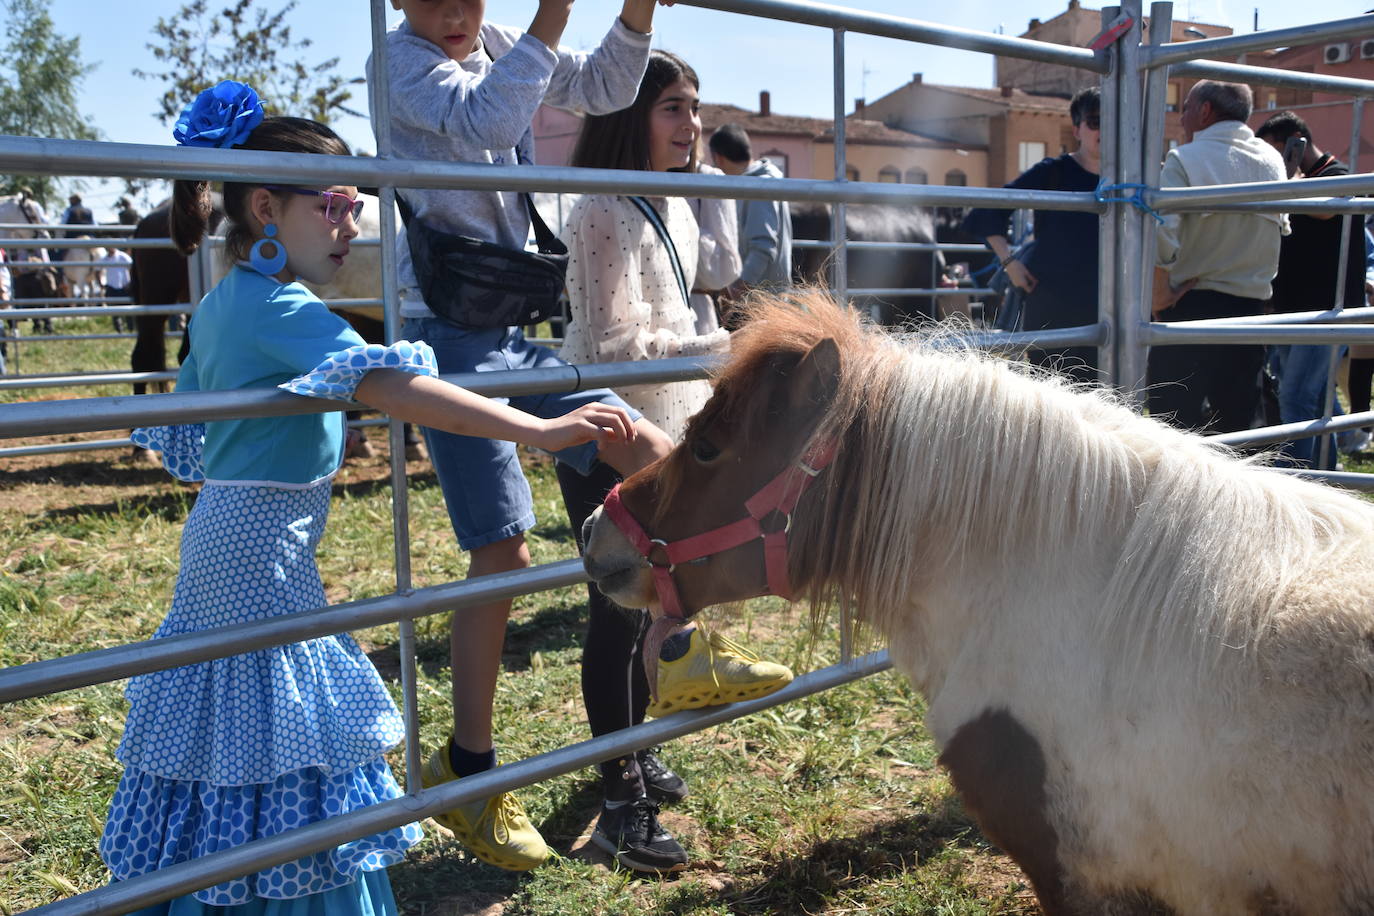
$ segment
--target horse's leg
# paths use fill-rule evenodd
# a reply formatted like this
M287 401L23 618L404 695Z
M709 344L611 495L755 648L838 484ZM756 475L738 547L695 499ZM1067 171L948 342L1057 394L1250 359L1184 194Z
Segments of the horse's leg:
M135 318L137 337L131 356L131 368L133 372L159 372L165 370L166 350L164 332L166 321L166 315L141 315ZM134 382L133 387L134 395L146 394L147 384L143 382Z

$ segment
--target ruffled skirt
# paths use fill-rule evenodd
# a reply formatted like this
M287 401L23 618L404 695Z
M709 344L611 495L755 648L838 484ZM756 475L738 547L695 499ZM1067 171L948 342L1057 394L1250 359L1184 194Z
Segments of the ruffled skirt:
M117 881L400 796L401 792L382 755L403 738L403 723L378 673L350 636L339 634L138 676L127 686L130 714L118 755L126 769L115 795L99 849ZM165 636L318 608L327 604L313 556L327 517L331 482L325 480L304 488L205 485L186 524L182 542L182 565L171 610L156 635ZM364 876L399 860L422 836L413 823L192 894L200 904L224 907L251 905L259 898L285 901L353 888L369 900ZM380 913L393 904L388 900L366 903Z

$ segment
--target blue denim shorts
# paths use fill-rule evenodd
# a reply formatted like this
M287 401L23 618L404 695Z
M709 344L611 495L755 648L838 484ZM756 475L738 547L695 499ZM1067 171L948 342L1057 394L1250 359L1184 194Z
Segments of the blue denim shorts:
M536 523L531 492L522 470L516 445L507 441L462 436L424 428L426 442L461 550L470 550L504 540L530 529ZM529 343L518 328L465 330L435 318L406 318L400 337L427 342L434 350L440 374L554 367L567 364L548 348ZM642 416L608 388L492 399L542 418L555 418L586 404L598 402L624 407L634 421ZM554 457L586 475L597 460L597 443L591 442L556 453Z

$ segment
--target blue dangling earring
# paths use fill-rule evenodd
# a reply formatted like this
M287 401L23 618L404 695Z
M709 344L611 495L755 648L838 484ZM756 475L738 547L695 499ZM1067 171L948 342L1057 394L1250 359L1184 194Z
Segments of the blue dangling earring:
M249 262L254 269L266 276L274 276L283 270L287 261L287 253L283 244L275 238L277 232L277 228L274 223L267 223L264 228L265 238L259 240L251 247ZM270 243L275 247L276 255L269 257L265 255L264 246Z

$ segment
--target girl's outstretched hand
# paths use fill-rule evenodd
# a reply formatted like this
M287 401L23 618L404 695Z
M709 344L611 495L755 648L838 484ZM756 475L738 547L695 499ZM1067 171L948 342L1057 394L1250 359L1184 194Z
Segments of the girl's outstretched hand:
M565 415L544 421L544 428L540 436L540 442L532 443L548 451L556 451L590 441L619 442L631 442L637 437L634 423L623 408L599 403L591 403L583 406Z

